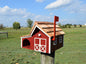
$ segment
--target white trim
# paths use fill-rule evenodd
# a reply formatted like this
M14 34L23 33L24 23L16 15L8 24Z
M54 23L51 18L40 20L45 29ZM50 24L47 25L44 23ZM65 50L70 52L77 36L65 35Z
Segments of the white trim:
M27 38L32 36L22 36L24 37L20 37L23 38Z
M35 26L31 34L32 35L37 26L35 24Z
M51 52L51 37L49 37L49 55Z
M22 47L22 39L24 38L28 38L32 36L23 36L25 37L21 37L21 49Z
M22 36L21 38L21 49L22 47Z

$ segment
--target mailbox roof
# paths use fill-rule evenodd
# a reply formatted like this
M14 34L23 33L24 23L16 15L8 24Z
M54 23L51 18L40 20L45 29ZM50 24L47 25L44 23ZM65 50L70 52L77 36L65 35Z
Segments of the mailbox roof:
M46 34L51 37L54 35L54 23L50 22L43 22L35 21L35 22L31 30L30 34L32 35L35 29L34 29L36 26L39 27L40 31L41 30ZM60 27L56 24L56 37L57 35L61 35L65 34Z

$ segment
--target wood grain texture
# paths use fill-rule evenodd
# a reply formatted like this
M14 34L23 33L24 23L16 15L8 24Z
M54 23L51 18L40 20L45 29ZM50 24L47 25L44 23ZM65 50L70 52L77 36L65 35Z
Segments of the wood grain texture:
M42 22L36 21L33 26L30 33L31 34L33 30L36 25L44 32L51 37L53 37L54 33L54 23L50 22ZM62 30L57 24L56 27L56 37L57 35L61 35L65 34Z
M41 54L41 64L54 64L55 62L55 51L50 54L42 53Z

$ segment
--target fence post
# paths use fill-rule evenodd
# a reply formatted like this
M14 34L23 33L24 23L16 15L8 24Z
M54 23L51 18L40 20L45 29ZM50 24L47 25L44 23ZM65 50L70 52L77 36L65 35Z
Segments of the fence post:
M8 37L8 31L7 33L7 39Z
M41 64L54 64L55 58L55 51L50 54L45 53L41 53Z

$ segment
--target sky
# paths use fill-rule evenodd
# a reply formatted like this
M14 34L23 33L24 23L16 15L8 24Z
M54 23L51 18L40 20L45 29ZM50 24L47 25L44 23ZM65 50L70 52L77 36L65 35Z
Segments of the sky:
M86 0L0 0L0 24L2 24L6 27L12 27L13 23L13 22L17 21L15 22L19 22L21 26L27 26L27 19L30 19L34 21L34 22L37 21L44 21L53 22L54 20L54 16L59 16L59 23L64 24L71 24L69 23L74 24L84 24L82 25L86 24Z

